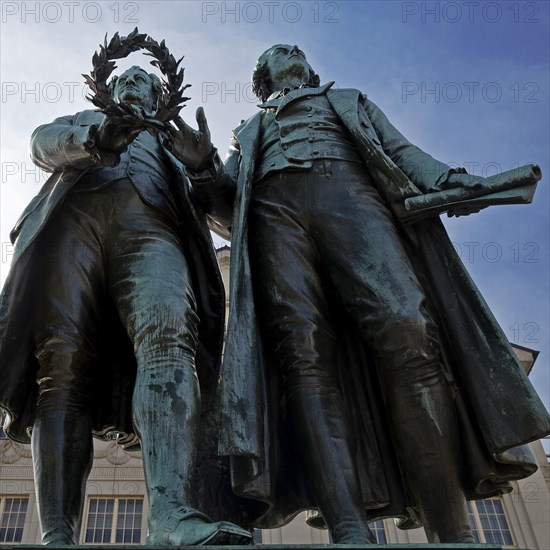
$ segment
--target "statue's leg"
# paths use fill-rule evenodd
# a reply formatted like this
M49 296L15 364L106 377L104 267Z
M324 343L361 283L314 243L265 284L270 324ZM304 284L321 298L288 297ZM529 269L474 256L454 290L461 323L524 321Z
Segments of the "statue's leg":
M286 369L285 399L288 424L293 426L290 432L290 438L308 476L308 486L329 528L332 542L340 544L362 544L377 543L374 535L368 525L354 461L355 441L350 429L345 408L335 380L323 375L316 376L315 370L324 363L320 361L314 366L308 367L304 361L293 374L293 367Z
M39 406L32 434L32 452L36 495L41 527L43 544L64 545L78 543L84 500L86 481L92 465L93 452L90 419L86 411L78 410L57 403L55 396L47 400L53 402L51 409L44 403Z
M321 204L327 205L323 222L316 225L321 256L328 258L327 270L344 305L356 320L366 340L376 353L378 367L382 377L387 407L399 456L413 490L428 538L434 542L473 542L467 517L462 484L462 466L459 460L458 433L451 397L442 375L436 327L425 307L425 297L389 214L373 187L366 184L359 174L350 171L347 177L343 174L346 185L325 185ZM347 213L330 224L330 211Z
M126 216L119 212L117 229L110 237L110 290L122 321L133 344L137 365L137 373L132 404L133 423L141 443L149 506L147 543L155 545L220 544L247 544L251 539L250 533L228 522L213 523L208 517L195 509L195 463L200 415L200 389L195 364L199 323L189 270L174 228L134 197L126 204Z
M335 373L335 340L330 324L330 315L320 275L320 265L312 235L307 232L308 218L307 213L308 197L300 177L287 181L264 182L255 190L249 218L250 255L257 307L266 354L280 371L287 432L285 436L291 443L300 467L306 476L306 483L313 502L321 511L334 543L367 544L377 542L368 525L354 459L355 442L349 428L349 423Z
M40 367L37 374L38 396L35 421L32 430L32 453L37 500L43 544L78 544L84 500L86 481L92 465L93 454L90 403L91 372L96 353L94 345L98 324L98 302L101 291L101 274L97 267L99 254L72 204L69 199L38 239L32 264L37 276L32 319L34 323L36 345L35 354Z

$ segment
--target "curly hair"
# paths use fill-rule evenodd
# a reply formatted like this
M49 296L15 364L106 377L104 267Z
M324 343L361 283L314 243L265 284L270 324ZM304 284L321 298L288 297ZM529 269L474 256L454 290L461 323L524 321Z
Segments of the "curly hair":
M158 76L153 73L149 73L141 67L134 65L124 73L132 69L139 70L149 76L152 82L152 88L155 105L158 109L158 102L162 95L162 81ZM108 84L112 96L114 93L115 85L119 78L120 77L115 75Z
M262 53L257 62L252 75L252 91L258 98L265 102L274 91L272 82L267 65L267 59L272 50L279 47L283 47L286 45L276 44ZM320 83L320 77L310 68L308 85L317 87Z

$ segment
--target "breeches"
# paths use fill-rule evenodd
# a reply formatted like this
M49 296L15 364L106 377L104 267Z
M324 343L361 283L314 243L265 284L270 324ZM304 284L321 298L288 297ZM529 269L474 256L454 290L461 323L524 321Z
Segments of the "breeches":
M249 217L249 232L251 267L263 338L281 372L283 390L288 398L303 386L333 389L337 386L336 361L336 324L340 322L333 314L328 296L332 294L347 311L359 329L362 338L375 353L380 374L387 389L395 398L400 391L415 392L413 388L438 384L441 376L436 326L425 308L425 297L389 212L362 166L346 162L317 161L308 172L281 172L254 187Z
M94 362L98 359L98 346L106 326L113 325L104 318L106 310L118 317L132 344L138 369L167 369L174 363L187 365L193 370L197 343L198 317L188 267L176 231L175 222L142 202L129 180L118 180L102 190L72 192L40 235L34 265L37 271L35 331L36 355L40 366L38 375L40 407L60 407L82 409L88 402Z

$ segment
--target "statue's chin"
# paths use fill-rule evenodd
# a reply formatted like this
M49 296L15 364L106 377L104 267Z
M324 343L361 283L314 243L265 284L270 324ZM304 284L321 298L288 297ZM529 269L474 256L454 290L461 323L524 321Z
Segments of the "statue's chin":
M141 97L137 93L130 91L124 93L119 96L119 101L121 102L132 103L137 104L135 103L140 103Z
M274 79L281 82L286 82L293 81L301 83L306 83L309 79L309 71L305 68L303 64L298 62L285 68L285 70L278 73Z

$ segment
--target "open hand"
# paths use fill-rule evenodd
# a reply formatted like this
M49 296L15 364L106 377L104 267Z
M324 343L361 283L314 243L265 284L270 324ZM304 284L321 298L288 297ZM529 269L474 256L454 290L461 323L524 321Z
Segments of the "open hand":
M172 153L190 169L194 171L199 172L207 168L212 158L212 154L214 149L211 141L211 137L204 111L202 107L199 107L196 112L196 119L198 126L198 130L194 130L179 116L173 120L178 129L174 136L171 146Z

